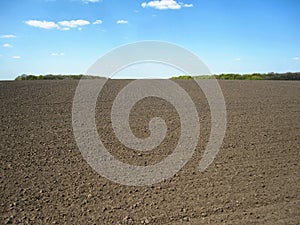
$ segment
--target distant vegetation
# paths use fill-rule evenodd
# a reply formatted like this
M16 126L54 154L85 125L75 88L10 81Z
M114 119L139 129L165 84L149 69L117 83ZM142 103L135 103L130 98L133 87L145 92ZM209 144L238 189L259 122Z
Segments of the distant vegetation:
M192 76L194 77L187 75L183 75L175 77L171 77L170 79L194 79L192 78L199 79L208 79L231 80L300 80L300 72L296 72L292 73L293 72L283 73L275 73L271 72L273 73L259 74L261 73L245 74L228 74L210 75ZM53 80L76 79L98 79L105 78L105 77L86 75L81 74L79 75L55 75L51 74L45 75L31 75L23 74L15 78L15 80Z
M72 79L98 79L103 78L105 77L93 76L89 75L85 75L79 74L81 75L51 75L53 74L45 75L32 75L22 74L22 75L15 78L15 80L55 80Z
M211 79L230 80L300 80L300 72L294 72L296 73L289 72L287 73L275 73L259 74L261 73L246 74L240 75L242 74L228 74L212 75L194 76L194 77L186 75L183 76L173 77L170 79L194 79L192 78L199 79Z

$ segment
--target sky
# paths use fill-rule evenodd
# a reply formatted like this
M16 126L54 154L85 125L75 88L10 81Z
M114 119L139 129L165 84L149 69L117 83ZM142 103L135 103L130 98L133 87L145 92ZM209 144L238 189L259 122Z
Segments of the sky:
M294 0L166 0L31 0L0 0L0 80L8 80L22 74L85 74L88 69L95 61L108 52L120 46L140 41L153 40L169 42L181 46L194 53L206 64L212 73L217 74L223 73L286 72L300 72L300 0ZM163 76L177 73L170 68ZM144 69L148 74L151 70L148 63ZM152 71L160 71L160 67L154 66ZM130 77L130 69L122 73Z

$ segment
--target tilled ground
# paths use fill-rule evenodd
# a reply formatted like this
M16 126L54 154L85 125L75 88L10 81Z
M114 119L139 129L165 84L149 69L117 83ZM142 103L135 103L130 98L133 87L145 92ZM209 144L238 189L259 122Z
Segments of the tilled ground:
M160 183L149 186L136 187L120 185L109 180L96 173L84 160L76 144L72 128L72 102L78 81L65 80L63 81L36 81L0 82L0 107L1 111L0 150L0 190L1 207L0 212L0 224L194 224L300 224L300 131L300 83L296 81L224 81L220 82L226 102L227 112L227 126L226 135L220 151L212 164L203 172L198 171L198 165L207 143L210 132L210 110L204 95L192 81L177 81L191 96L199 113L201 133L198 145L192 158L175 176ZM160 99L148 98L138 103L132 110L130 121L133 133L140 138L149 136L148 122L154 115L164 118L168 127L166 138L159 147L148 153L142 153L128 149L117 139L113 132L110 117L110 112L113 100L120 90L130 82L129 80L109 80L98 99L96 120L99 136L111 154L123 162L142 166L157 163L169 155L176 146L180 133L180 122L178 114L172 105Z

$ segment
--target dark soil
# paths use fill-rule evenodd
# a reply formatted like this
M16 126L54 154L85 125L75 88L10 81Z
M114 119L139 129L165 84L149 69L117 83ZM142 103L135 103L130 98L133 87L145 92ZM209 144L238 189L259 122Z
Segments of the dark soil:
M201 137L192 159L172 178L151 186L136 187L120 185L109 180L96 173L84 160L76 144L72 128L72 102L78 81L72 80L60 81L34 81L0 82L0 119L1 123L0 134L0 224L300 224L300 83L296 81L220 81L227 107L227 131L221 150L213 162L206 171L200 172L197 167L206 146L210 130L210 110L203 94L192 81L185 80L177 81L190 94L198 109L201 126ZM135 165L147 165L157 163L173 151L181 131L179 117L172 105L160 99L148 98L140 102L133 108L130 120L133 133L140 138L149 136L148 123L153 116L159 116L165 119L168 126L167 136L160 146L149 153L140 153L126 148L118 140L113 132L110 119L110 109L114 98L130 80L110 80L98 99L96 119L100 138L111 153L120 160Z

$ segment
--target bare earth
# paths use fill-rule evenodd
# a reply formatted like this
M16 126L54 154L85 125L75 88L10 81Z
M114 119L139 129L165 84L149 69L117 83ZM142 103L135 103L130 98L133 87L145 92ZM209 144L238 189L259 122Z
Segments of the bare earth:
M200 172L197 167L206 146L210 130L210 110L203 94L192 81L177 81L191 96L197 107L201 125L201 136L193 158L172 178L151 186L135 187L116 184L93 171L83 158L76 144L72 128L72 101L78 81L66 80L62 81L36 81L0 82L0 117L1 121L0 140L0 224L294 224L300 224L300 81L220 81L226 102L227 112L227 132L221 149L214 161L206 171ZM133 133L140 138L149 136L148 123L153 116L159 116L165 119L168 126L167 136L159 147L148 153L141 153L128 149L118 141L113 132L110 119L110 110L115 96L130 80L111 80L98 98L96 119L99 136L111 153L120 160L135 165L147 165L157 163L172 152L176 145L180 134L180 124L179 117L172 105L160 99L148 98L140 102L133 108L130 120Z

